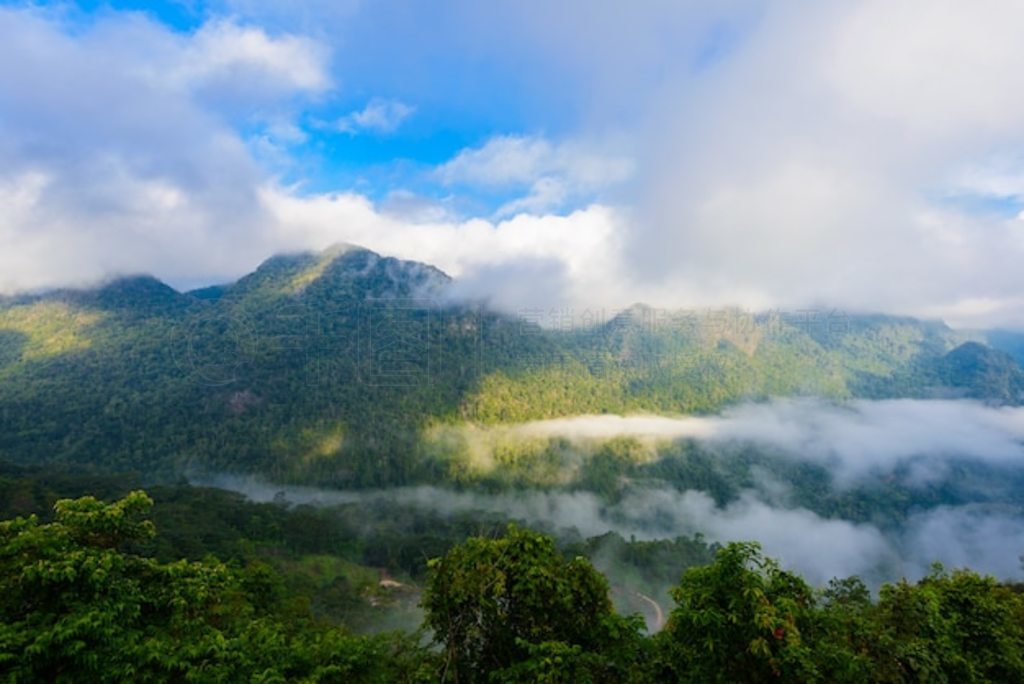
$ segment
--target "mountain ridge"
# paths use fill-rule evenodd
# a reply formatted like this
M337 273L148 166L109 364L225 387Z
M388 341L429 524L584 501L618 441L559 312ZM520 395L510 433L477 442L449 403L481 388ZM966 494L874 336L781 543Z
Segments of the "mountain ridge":
M287 480L346 486L379 486L448 479L452 462L423 439L438 425L466 422L509 423L587 413L708 413L735 403L778 396L819 396L832 399L955 396L1016 405L1024 399L1024 371L1012 357L938 322L880 315L850 315L834 325L793 316L723 312L667 312L640 304L591 326L540 327L535 321L447 298L445 290L453 280L437 268L347 245L323 252L277 256L233 283L197 294L181 293L151 276L118 279L90 291L58 291L0 307L0 458L22 463L66 462L142 471L173 477L193 467L257 473Z

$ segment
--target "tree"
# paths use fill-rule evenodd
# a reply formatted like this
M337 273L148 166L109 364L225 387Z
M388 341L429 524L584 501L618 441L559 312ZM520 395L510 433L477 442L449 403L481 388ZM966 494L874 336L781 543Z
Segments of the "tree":
M932 573L915 585L903 581L881 587L877 610L877 631L878 653L876 669L882 681L932 681L961 682L1024 681L1024 627L1021 620L1024 609L1020 597L990 577L984 577L967 570L959 570L949 574L936 565Z
M616 616L609 599L607 581L584 558L563 559L551 538L510 525L503 539L472 538L429 564L428 586L422 602L426 615L426 622L444 648L445 656L441 679L463 682L492 680L507 681L559 681L573 671L575 681L624 681L632 668L640 623L639 619Z
M804 626L802 634L805 643L813 648L815 662L821 681L858 683L879 680L877 657L877 632L870 592L864 582L855 577L833 579L824 590L820 592L818 605L810 624Z
M815 678L812 652L802 640L801 629L814 605L811 588L800 578L779 568L775 561L763 557L756 543L732 543L719 550L714 564L687 569L672 595L678 606L672 611L665 629L658 637L660 644L660 678L690 682L724 682L807 681Z
M431 661L410 638L395 636L357 638L299 616L286 623L268 611L267 600L257 600L250 592L263 592L279 584L264 568L236 571L217 560L163 563L132 553L130 549L153 536L155 530L145 516L153 502L144 492L133 492L115 504L105 504L91 497L56 502L56 521L42 525L35 516L0 522L0 677L6 681L165 681L169 680L234 681L318 681L385 682L419 680Z

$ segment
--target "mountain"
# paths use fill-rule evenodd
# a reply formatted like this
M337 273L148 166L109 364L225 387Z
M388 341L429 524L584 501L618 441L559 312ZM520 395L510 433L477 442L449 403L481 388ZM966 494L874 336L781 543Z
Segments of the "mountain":
M946 386L960 389L970 398L990 400L1018 404L1024 401L1024 372L1012 356L1002 351L988 347L976 342L968 342L947 353L938 363L940 377Z
M443 425L505 423L586 413L660 412L673 414L714 411L730 403L782 395L813 395L829 397L966 396L1008 404L1022 401L1022 369L1011 356L975 342L940 323L895 317L819 312L754 315L736 310L711 312L661 311L638 305L612 316L580 316L554 328L446 298L450 277L432 266L383 256L344 244L325 252L276 256L237 282L182 294L148 276L122 279L92 290L55 292L0 301L0 458L16 462L85 464L104 470L138 471L159 479L197 470L259 472L277 479L345 486L376 486L446 480L453 466L424 435Z

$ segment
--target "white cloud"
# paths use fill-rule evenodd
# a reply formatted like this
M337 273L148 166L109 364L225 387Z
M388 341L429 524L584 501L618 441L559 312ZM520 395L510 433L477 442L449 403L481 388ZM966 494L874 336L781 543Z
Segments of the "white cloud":
M1018 264L1024 253L1019 222L949 204L950 178L991 158L995 152L1017 149L1024 136L1024 75L1018 67L1024 51L1012 28L1024 21L1024 6L1014 2L871 2L823 2L810 7L781 3L767 7L755 29L723 61L696 75L679 71L648 130L650 153L641 160L650 190L640 202L641 216L628 240L632 273L703 302L792 307L822 305L892 312L955 314L965 300L994 302L986 314L970 316L971 325L1024 324L1019 292L1024 283Z
M972 195L982 198L1011 199L1024 204L1024 159L1012 157L1004 157L961 170L950 183L950 192L955 195Z
M872 477L887 476L908 465L914 465L920 479L929 471L940 472L950 460L962 460L1002 466L1024 464L1024 408L993 407L967 400L857 400L839 404L813 399L776 399L769 402L738 405L713 416L597 415L551 419L478 430L502 434L565 438L575 441L604 441L621 436L658 441L690 439L716 447L753 445L790 458L809 461L825 466L840 485L846 486Z
M574 184L587 188L601 188L627 180L633 174L633 163L628 158L597 153L576 142L554 144L541 137L499 136L489 140L482 146L461 151L455 158L439 167L437 173L446 183L468 183L494 186L531 185L540 178L551 174L568 177Z
M404 236L438 233L418 258L434 257L466 276L473 292L497 292L519 278L517 268L558 293L536 288L538 297L581 304L596 297L693 307L736 304L754 308L824 306L943 316L962 324L1024 326L1023 223L1015 217L1024 167L1017 152L1024 139L1024 50L1013 29L1024 21L1024 8L1017 2L994 0L978 3L869 0L861 3L821 2L809 8L792 3L648 3L642 10L568 3L525 11L521 3L457 4L437 18L453 36L439 45L435 30L354 35L394 8L351 4L335 15L322 5L304 5L294 26L315 27L320 12L337 22L316 31L352 60L372 42L385 43L366 60L393 51L393 69L467 52L509 77L525 63L545 66L529 95L554 97L558 135L499 135L440 166L433 178L453 193L480 190L502 204L489 222L502 238L473 240L485 251L470 254L454 221L426 206L405 225L390 208L364 242L386 251ZM311 230L312 215L333 216L343 195L310 195L276 188L277 203L267 203L268 167L290 171L289 146L307 139L296 123L296 99L323 97L333 84L325 42L236 20L213 19L191 35L177 34L137 14L105 13L71 31L57 13L31 9L0 10L0 184L15 189L34 173L46 178L38 202L5 223L0 265L7 289L85 280L113 271L148 271L181 282L235 276L277 247L314 247L314 235L351 233L338 223ZM406 104L380 99L351 114L346 127L384 132L400 123ZM971 199L1008 201L1003 212L972 212ZM241 3L236 11L272 11L262 3ZM242 124L261 128L247 141L237 133ZM531 248L508 236L530 235L540 225ZM44 248L50 259L27 258ZM305 228L289 222L301 213Z
M503 289L493 303L512 310L541 301L554 305L585 296L615 298L612 254L620 215L600 204L562 216L515 216L502 221L454 220L439 212L396 215L353 193L302 195L271 182L253 160L253 143L242 140L229 123L234 104L244 101L273 113L276 101L323 86L313 51L305 41L277 38L233 24L217 23L185 39L137 16L106 18L73 34L46 15L24 10L1 10L0 15L0 163L0 198L6 210L0 215L0 289L6 291L88 283L113 274L150 272L181 287L239 277L274 252L322 247L338 241L356 242L389 254L431 262L464 278L460 296L492 296L499 278ZM267 138L301 140L303 134L285 117L268 117ZM234 73L239 77L234 93L209 93L207 86ZM270 139L256 146L269 157L281 153ZM251 89L246 80L274 82L272 90Z
M455 289L455 296L489 298L493 305L512 312L529 306L558 306L580 302L626 304L616 288L621 281L614 276L617 226L623 219L614 209L596 205L565 215L521 215L493 222L480 219L436 221L415 223L380 212L363 196L346 193L300 196L274 186L264 187L260 200L279 229L280 248L308 247L321 248L340 241L352 242L389 255L431 263L460 279Z
M218 88L238 88L240 82L249 87L270 88L288 91L323 91L331 85L331 79L326 70L327 50L321 45L305 37L289 35L272 38L262 28L240 25L231 21L215 20L205 24L188 39L181 60L179 76L190 84L203 83Z
M196 478L196 482L238 491L257 501L271 501L283 493L288 502L321 505L389 501L451 515L485 510L553 530L573 530L589 538L611 531L641 540L668 539L700 533L712 542L759 541L768 556L779 559L785 567L795 569L817 586L834 577L860 576L872 585L905 577L915 579L924 576L936 560L950 567L965 567L1011 580L1023 577L1018 554L1024 543L1024 520L981 506L940 507L913 514L902 531L884 530L874 525L823 517L808 509L772 506L752 491L743 491L737 499L721 507L706 493L694 490L679 492L667 486L650 486L629 490L621 500L610 505L591 493L529 490L485 495L426 486L395 488L383 491L341 491L275 484L248 477L218 475Z
M532 184L527 195L507 202L499 207L496 212L496 216L501 217L512 216L519 213L541 214L552 208L561 206L568 200L570 193L565 181L550 177L542 177Z
M985 0L980 3L965 4L954 0L916 0L896 4L878 0L872 0L848 7L825 18L831 26L817 47L825 58L820 64L826 81L843 100L844 104L859 115L873 116L895 125L914 142L951 146L965 140L972 144L1000 134L1020 134L1020 119L1024 111L1024 77L1017 65L1023 52L1016 27L1024 17L1024 7L1013 0Z
M858 574L871 584L924 575L935 560L951 567L967 567L1005 579L1024 576L1019 557L1024 546L1024 520L1017 505L979 502L928 507L925 501L904 520L890 519L871 524L833 517L792 504L786 486L763 469L750 470L753 485L722 506L702 490L679 491L664 483L634 481L613 504L585 491L534 490L485 494L428 487L406 487L377 492L356 492L282 486L228 475L212 478L211 484L241 491L259 500L269 500L282 490L292 502L333 503L390 500L447 514L485 510L555 529L574 529L588 537L611 531L641 539L659 539L701 533L711 541L757 540L766 552L820 585L832 577ZM1024 408L986 406L972 401L855 401L839 404L804 399L742 405L713 416L583 416L503 426L458 426L480 451L518 436L564 437L578 443L595 440L599 443L620 436L661 440L694 439L723 461L755 448L773 456L824 465L837 477L832 486L871 488L899 477L904 485L942 492L946 484L970 493L972 486L960 480L965 470L948 468L952 462L994 466L1018 476L1024 466ZM1011 476L1002 492L978 492L982 499L1013 501Z
M1019 558L1024 545L1024 522L1018 506L983 503L928 507L924 503L904 521L892 519L870 524L832 517L788 503L787 485L763 470L751 469L754 486L722 506L702 490L679 491L666 484L646 481L627 487L613 504L588 492L544 490L484 494L427 487L407 487L378 492L352 492L281 486L227 475L211 482L265 501L282 491L294 502L334 503L392 499L404 505L422 506L445 514L485 510L557 529L574 529L588 537L611 531L641 539L659 539L701 533L711 541L758 540L770 554L819 585L836 576L860 575L871 583L923 576L935 560L951 567L967 567L1003 578L1021 578L1023 573ZM814 400L780 400L737 406L719 415L675 418L660 416L583 416L505 426L463 426L479 449L486 449L491 436L499 443L523 435L604 441L617 436L660 439L692 438L724 460L753 446L769 454L827 466L842 487L852 484L869 488L898 476L910 487L964 486L949 479L962 477L963 471L946 469L951 461L991 465L1018 474L1024 465L1024 408L992 407L969 401L856 401L834 405ZM1008 477L1006 492L983 491L982 496L1013 498Z
M183 37L137 15L110 14L72 32L56 16L34 9L0 9L0 186L5 209L0 214L0 285L6 291L87 283L111 274L146 272L181 282L220 277L265 258L275 230L259 202L258 189L265 176L229 120L236 106L273 112L276 102L327 84L319 50L303 39L268 37L263 31L220 22Z
M959 507L942 507L913 515L901 545L907 554L916 559L919 567L930 560L942 562L947 568L970 568L991 574L998 578L1020 578L1022 574L1021 551L1024 547L1024 520L1003 510L992 510L984 507L967 505Z
M389 100L374 98L362 110L356 111L344 116L337 121L335 125L338 131L354 134L365 131L385 134L394 132L408 117L414 113L415 108L396 100Z
M504 204L497 212L498 216L508 216L521 212L540 213L561 207L570 198L576 199L622 184L634 175L634 162L626 156L596 150L578 141L553 143L543 137L499 136L490 139L480 147L463 150L452 159L438 167L435 173L446 184L498 189L526 189L527 195Z
M499 136L450 160L437 175L451 187L489 188L505 202L497 217L557 210L608 199L625 174L606 160L629 160L634 220L616 228L632 299L696 307L736 304L753 308L824 306L953 317L961 324L1024 326L1021 220L972 210L969 202L949 202L960 175L1002 153L1014 160L1024 138L1024 47L1014 29L1024 22L1024 6L1014 0L937 0L796 3L748 1L720 3L650 2L641 8L566 1L543 7L498 1L481 10L470 3L453 5L432 25L430 13L415 16L425 31L388 38L374 55L399 69L425 58L471 53L535 102L551 103L557 136ZM1005 194L1024 166L1013 161L985 184ZM607 130L623 131L629 147L586 146ZM432 38L443 25L451 39L440 49ZM526 64L534 77L525 85L514 78ZM963 302L988 302L980 309Z

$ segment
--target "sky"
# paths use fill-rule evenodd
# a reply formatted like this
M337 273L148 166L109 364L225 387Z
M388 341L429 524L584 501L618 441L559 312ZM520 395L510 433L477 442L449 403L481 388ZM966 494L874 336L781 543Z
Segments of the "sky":
M0 293L85 285L118 275L150 273L181 289L237 279L272 254L352 242L388 255L433 263L458 279L459 292L504 309L618 307L638 302L667 307L835 308L939 317L956 326L1024 328L1024 43L1024 4L1017 0L695 1L510 0L266 2L259 0L29 3L0 1Z

